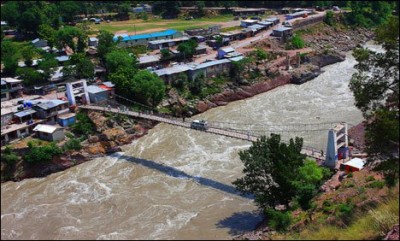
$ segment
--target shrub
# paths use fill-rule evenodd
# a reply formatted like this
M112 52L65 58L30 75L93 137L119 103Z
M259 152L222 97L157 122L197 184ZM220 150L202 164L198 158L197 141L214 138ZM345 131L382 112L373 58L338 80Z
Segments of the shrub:
M62 154L62 150L53 142L48 145L40 146L31 146L29 152L24 156L24 160L30 163L35 163L42 162L51 161L53 157L57 155Z
M376 179L372 176L368 176L366 179L367 182L373 181Z
M334 25L334 15L333 11L327 11L324 19L324 22L329 25L332 26Z
M268 209L267 208L266 213L268 220L268 226L278 231L287 231L292 221L292 217L290 212L283 212L272 209Z
M95 126L91 119L83 112L79 112L76 116L77 122L72 125L71 126L72 131L77 134L86 136L94 133Z
M292 37L291 40L291 45L292 45L294 49L299 49L304 48L305 43L304 42L304 41L300 36L296 35Z
M82 148L81 144L81 140L77 138L72 138L74 139L71 139L65 143L64 147L63 147L65 151L70 150L80 150Z
M380 189L384 187L385 186L385 182L381 181L375 181L367 185L367 187L372 188L378 188Z
M346 176L349 178L353 177L353 173L350 173Z
M11 147L7 146L6 147L3 152L1 156L1 161L10 164L15 162L20 158L12 151Z

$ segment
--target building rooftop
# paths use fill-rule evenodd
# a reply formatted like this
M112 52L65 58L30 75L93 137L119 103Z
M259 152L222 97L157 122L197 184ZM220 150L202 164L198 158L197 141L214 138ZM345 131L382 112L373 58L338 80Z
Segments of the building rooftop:
M203 63L197 65L193 65L194 69L193 67L194 70L205 68L212 66L221 64L226 63L230 63L231 61L227 59L223 59L219 60L211 61Z
M275 29L272 31L282 32L293 29L289 27L280 27L282 28Z
M363 168L365 163L363 162L365 161L359 158L354 158L349 161L345 163L342 164L358 168L360 171Z
M62 127L57 125L38 124L33 130L34 131L42 132L46 133L50 133L50 134L55 132L56 130L61 129L62 129Z
M69 113L71 112L67 113L66 113L58 116L58 119L68 119L77 115L74 113Z
M113 82L108 81L107 82L103 82L102 84L110 88L116 87L115 86L115 84L111 83Z
M70 58L70 56L66 55L62 55L64 56L59 56L55 58L57 61L62 62L68 61Z
M122 41L127 41L143 39L149 38L160 37L165 37L177 33L177 31L175 30L170 29L163 31L159 32L149 33L134 35L129 36L127 35L122 37ZM118 38L118 36L114 36L113 40L116 41ZM120 36L122 36L121 34Z
M170 43L172 42L183 41L189 40L189 38L184 36L185 37L170 39L154 40L147 42L150 44L155 44L153 45L157 44Z
M28 110L24 110L16 113L14 115L21 118L25 116L26 116L36 113L36 111L32 109L26 109Z
M227 47L225 48L221 48L222 51L226 53L233 52L235 51L235 49L231 47Z
M160 55L147 55L139 57L139 64L143 64L147 63L156 62L160 61Z
M108 90L103 89L98 86L94 85L89 85L91 86L87 86L87 92L90 93L94 94L104 92Z
M190 69L190 67L189 66L185 64L180 64L182 65L176 65L168 68L158 69L160 70L156 70L153 72L159 76L168 75L169 75L177 73L184 72Z
M2 77L1 80L6 82L7 83L20 83L23 81L15 78Z

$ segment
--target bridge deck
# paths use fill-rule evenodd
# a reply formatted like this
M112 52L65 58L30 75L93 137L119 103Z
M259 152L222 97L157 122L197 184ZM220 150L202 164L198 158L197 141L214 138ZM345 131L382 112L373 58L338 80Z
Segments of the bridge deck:
M186 128L190 128L190 122L186 122L180 121L176 119L167 118L154 115L141 113L127 110L128 111L124 111L120 109L89 105L83 105L79 108L101 111L104 111L108 112L117 113L140 118L166 123ZM258 136L250 134L238 132L233 130L222 129L218 128L210 127L205 132L229 137L248 141L252 141L252 142L257 140ZM310 157L318 159L324 159L325 157L321 155L320 151L317 151L312 148L303 148L302 153Z

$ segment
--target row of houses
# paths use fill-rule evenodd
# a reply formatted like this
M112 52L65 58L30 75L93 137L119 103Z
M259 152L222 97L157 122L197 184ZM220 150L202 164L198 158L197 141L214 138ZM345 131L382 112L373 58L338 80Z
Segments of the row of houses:
M223 74L228 74L231 66L232 59L219 59L221 60L208 61L200 64L196 63L178 64L170 67L152 71L154 73L162 79L163 79L165 83L170 83L174 80L179 79L181 74L183 74L187 76L189 80L196 80L201 74L204 78L208 78L214 75Z
M43 124L46 126L51 125L56 127L54 130L46 134L46 131L40 135L45 136L44 140L55 141L53 137L57 138L60 136L58 132L62 126L63 127L73 124L75 121L75 113L70 112L68 101L57 99L45 100L47 99L27 99L22 98L11 104L6 102L2 102L1 115L1 142L2 146L13 140L25 137L34 133L35 131L42 132L40 127L35 130L38 124ZM47 126L45 129L49 129Z

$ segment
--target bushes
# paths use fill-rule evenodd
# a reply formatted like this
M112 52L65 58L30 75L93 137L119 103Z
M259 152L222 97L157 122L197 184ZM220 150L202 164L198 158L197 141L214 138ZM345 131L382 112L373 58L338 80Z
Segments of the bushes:
M80 112L76 114L77 122L72 125L71 126L72 131L77 134L86 136L94 133L95 128L94 124L88 116L83 112Z
M304 48L305 43L304 42L304 41L300 36L296 35L294 35L291 40L291 43L294 49L299 49Z
M65 151L72 150L80 150L82 148L81 143L81 139L79 138L73 138L71 139L64 144L63 148Z
M54 156L62 154L62 152L61 148L57 146L54 142L53 142L48 145L40 146L36 146L30 145L30 149L28 153L24 156L24 160L30 163L34 163L51 161Z
M19 158L16 154L16 153L12 151L12 149L8 146L7 145L3 152L1 156L1 161L4 162L9 163L7 164L15 163Z
M278 231L284 231L288 230L289 227L292 222L292 217L290 212L283 212L272 209L267 209L266 212L265 212L268 219L268 226Z
M371 183L366 186L366 187L373 188L378 188L380 189L384 187L385 186L385 182L381 181L375 181Z

